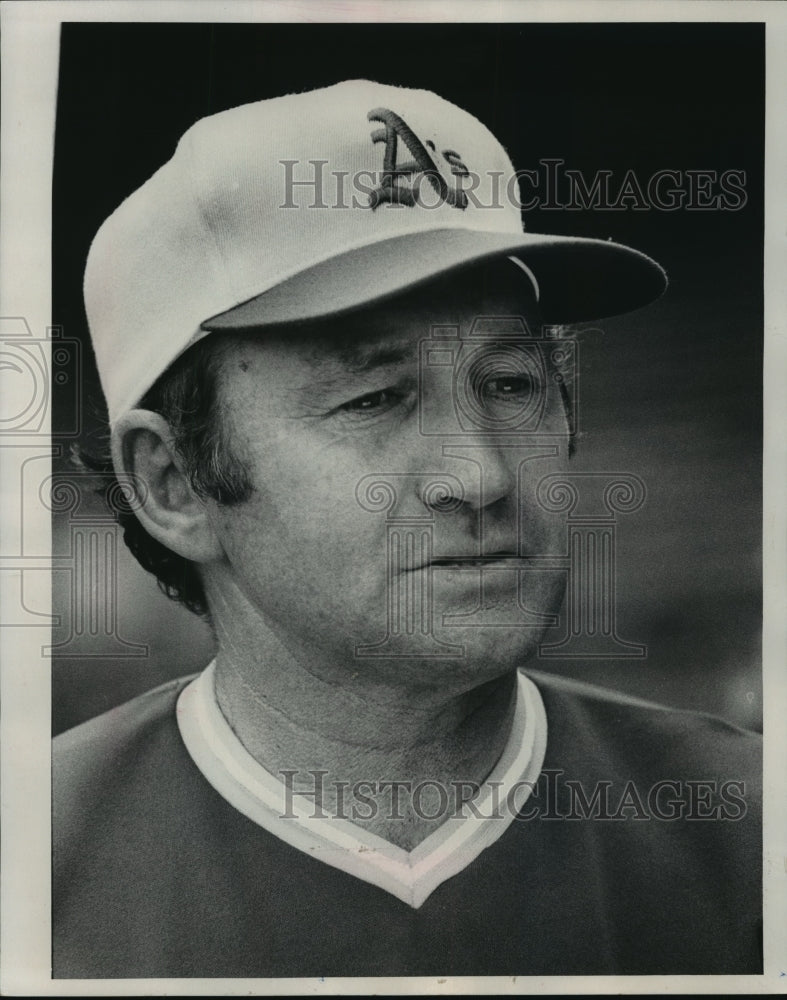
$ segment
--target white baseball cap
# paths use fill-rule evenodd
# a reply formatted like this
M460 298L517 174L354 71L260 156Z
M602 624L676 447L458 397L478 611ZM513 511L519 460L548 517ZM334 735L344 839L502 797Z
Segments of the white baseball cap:
M401 88L361 80L249 104L201 119L183 135L171 159L119 206L100 228L88 255L84 288L88 320L111 423L135 405L170 364L192 344L214 330L260 328L315 319L378 301L450 270L498 255L516 256L533 279L546 321L559 323L612 315L642 306L662 293L667 282L661 267L642 253L609 241L523 232L517 179L505 149L475 117L429 91Z

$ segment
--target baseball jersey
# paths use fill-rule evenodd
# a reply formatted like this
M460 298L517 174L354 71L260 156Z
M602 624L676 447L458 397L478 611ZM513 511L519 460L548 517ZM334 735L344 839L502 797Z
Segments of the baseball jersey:
M220 714L207 673L170 682L56 738L53 775L53 975L57 977L267 977L761 973L761 906L760 737L700 713L670 709L585 684L531 671L520 678L516 713L507 746L491 777L497 800L474 799L475 808L449 820L409 854L347 821L305 818L303 802L249 756Z

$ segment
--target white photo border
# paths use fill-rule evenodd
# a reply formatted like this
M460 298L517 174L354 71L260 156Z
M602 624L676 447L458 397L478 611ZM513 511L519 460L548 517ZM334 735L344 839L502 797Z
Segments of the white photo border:
M784 763L787 758L787 728L784 724L787 587L785 583L787 467L784 379L787 369L787 6L764 2L669 0L665 2L609 2L507 0L313 3L308 0L227 3L210 0L164 0L160 2L34 2L0 4L2 24L2 146L0 264L0 317L24 317L35 336L51 326L51 187L60 23L64 21L237 22L394 21L654 22L755 21L766 24L766 108L764 446L764 724L766 735L764 840L765 971L762 976L470 977L381 979L52 980L50 976L50 735L51 689L50 662L40 654L49 637L48 623L0 631L2 673L2 880L0 884L3 995L337 995L391 994L612 993L787 993L787 800ZM19 467L22 455L45 457L50 429L44 424L33 439L0 449L3 531L13 531L15 511L21 510ZM52 544L49 516L39 505L30 505L38 551L46 553ZM39 615L51 612L49 576L43 559L31 604ZM18 582L12 560L4 562L5 601L12 599Z

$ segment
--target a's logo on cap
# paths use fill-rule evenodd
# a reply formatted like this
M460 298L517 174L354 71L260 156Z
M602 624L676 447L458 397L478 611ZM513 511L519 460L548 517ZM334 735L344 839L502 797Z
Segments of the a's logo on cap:
M429 151L437 155L435 144L429 139L424 145L397 113L385 108L377 108L368 113L367 120L381 122L384 127L373 131L371 137L374 143L385 142L383 170L381 184L371 192L370 203L372 210L385 203L401 206L415 206L419 204L419 192L422 181L426 179L442 203L464 210L468 203L467 196L458 184L450 185L441 172ZM451 175L455 177L469 176L469 172L456 150L444 149L439 154L449 166ZM400 138L413 158L402 162L397 162Z

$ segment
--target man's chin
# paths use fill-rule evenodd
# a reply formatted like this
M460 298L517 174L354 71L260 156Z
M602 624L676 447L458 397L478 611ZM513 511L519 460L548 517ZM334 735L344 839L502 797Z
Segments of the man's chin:
M461 645L464 654L457 658L457 665L462 671L475 675L495 676L521 667L538 656L539 646L544 634L544 626L519 628L487 624L471 627L454 627L437 630L441 639Z
M543 628L468 627L453 626L438 628L431 634L390 635L380 643L357 645L353 660L353 684L363 686L368 683L401 686L411 691L440 691L447 695L452 688L459 692L499 678L535 660L543 633Z

